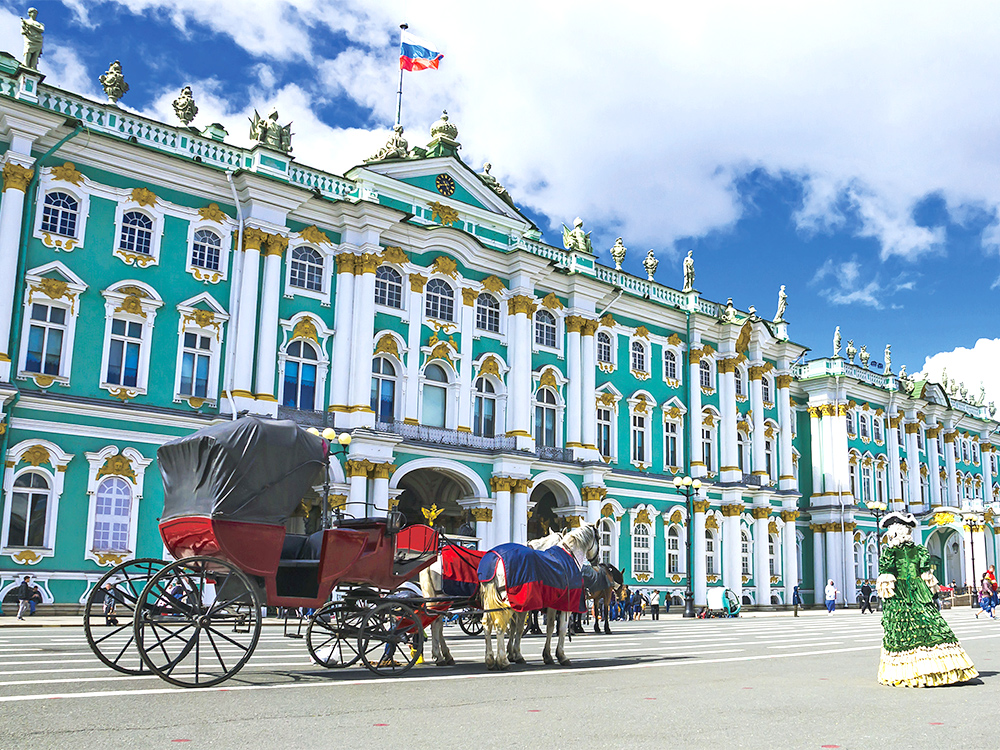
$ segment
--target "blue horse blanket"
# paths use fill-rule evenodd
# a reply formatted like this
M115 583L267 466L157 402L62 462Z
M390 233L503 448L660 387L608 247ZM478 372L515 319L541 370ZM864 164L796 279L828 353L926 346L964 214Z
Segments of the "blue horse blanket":
M502 566L507 589L506 594L510 607L519 613L548 608L564 612L581 612L583 597L583 575L572 555L562 547L555 547L541 552L522 545L510 543L500 545L487 552L479 564L477 573L480 583L487 583L496 577L498 566Z

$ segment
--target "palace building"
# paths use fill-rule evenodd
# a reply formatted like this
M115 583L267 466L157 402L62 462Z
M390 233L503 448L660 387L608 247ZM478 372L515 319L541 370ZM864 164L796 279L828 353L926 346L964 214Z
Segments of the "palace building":
M307 166L309 154L290 156L291 135L274 114L254 121L252 149L229 145L223 125L165 124L49 86L41 74L0 55L0 452L4 462L0 540L0 596L24 574L33 575L48 603L77 604L106 570L125 559L164 555L157 528L163 492L155 460L159 444L243 412L352 432L349 453L333 464L329 497L317 486L291 522L297 532L318 528L328 507L356 516L378 516L396 505L412 522L440 512L436 524L483 547L533 538L554 527L600 522L603 556L624 570L627 582L679 601L691 575L697 604L705 603L708 587L728 586L748 605L787 605L797 584L808 602L830 577L853 604L859 580L877 576L875 502L916 512L942 580L972 581L996 560L999 437L992 407L951 383L931 383L854 363L855 354L809 359L780 313L771 321L698 292L689 262L681 290L655 280L655 258L646 258L647 279L600 264L580 221L551 246L489 171L475 172L459 158L458 128L444 113L424 146L409 146L399 128L381 151L340 176ZM704 483L689 510L672 479L686 474ZM618 266L627 249L620 241L612 251Z

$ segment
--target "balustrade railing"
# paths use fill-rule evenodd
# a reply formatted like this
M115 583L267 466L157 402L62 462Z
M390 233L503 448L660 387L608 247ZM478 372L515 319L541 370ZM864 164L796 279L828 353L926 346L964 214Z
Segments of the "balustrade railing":
M376 431L387 432L399 435L405 439L450 446L475 448L485 450L514 450L516 446L515 438L505 436L491 437L486 437L456 430L419 425L407 424L401 421L391 422L377 422L375 426Z

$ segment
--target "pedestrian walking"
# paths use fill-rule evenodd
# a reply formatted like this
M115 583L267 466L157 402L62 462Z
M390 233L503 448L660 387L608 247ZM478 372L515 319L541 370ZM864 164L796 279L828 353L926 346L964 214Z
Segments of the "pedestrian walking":
M17 615L17 620L24 620L25 613L29 611L32 594L29 576L24 576L22 583L16 588L16 594L19 604Z
M866 610L870 613L874 613L871 603L871 599L873 590L869 580L867 578L863 583L860 590L860 595L861 613L863 614Z
M993 592L985 574L982 579L978 595L978 603L981 610L976 612L976 619L981 612L989 615L992 619L996 619L993 601Z
M105 616L105 622L106 626L116 626L119 624L116 616L116 611L118 596L118 592L111 582L105 584L104 591L103 611Z
M992 605L995 609L1000 603L1000 596L998 596L998 583L995 572L995 566L990 565L984 577L989 587L991 594Z
M792 597L792 601L794 616L798 618L798 610L803 604L798 584L793 587Z
M827 609L829 615L833 615L835 610L837 596L839 592L834 583L833 579L829 579L825 589L825 602Z
M650 597L651 619L657 621L659 620L659 612L660 606L659 602L661 593L658 591L652 591Z

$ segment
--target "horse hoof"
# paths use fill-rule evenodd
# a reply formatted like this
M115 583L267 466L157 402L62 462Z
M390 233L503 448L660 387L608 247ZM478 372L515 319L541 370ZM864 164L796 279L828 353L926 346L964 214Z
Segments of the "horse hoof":
M560 665L566 667L571 666L572 663L570 659L566 658L564 658L559 660Z
M545 665L554 665L555 663L551 656L547 654L543 654L543 661Z
M450 655L445 659L444 665L448 666L452 666L456 663L454 658Z
M502 662L498 663L497 668L499 671L503 671L507 670L510 666L510 663L505 661L506 662Z
M487 657L485 661L486 666L488 670L492 670L496 669L496 663L495 659L491 657Z
M520 664L526 664L526 661L523 656L519 655L513 659L511 660L515 663Z

